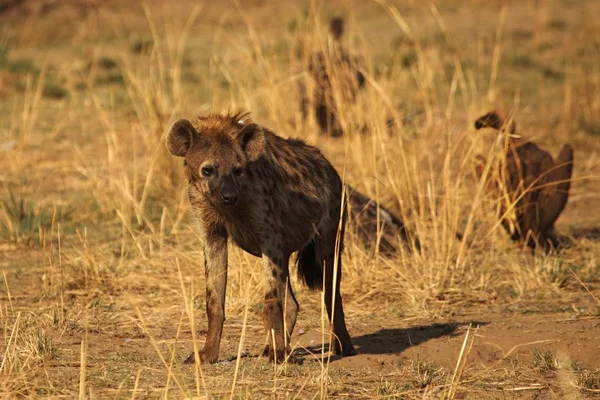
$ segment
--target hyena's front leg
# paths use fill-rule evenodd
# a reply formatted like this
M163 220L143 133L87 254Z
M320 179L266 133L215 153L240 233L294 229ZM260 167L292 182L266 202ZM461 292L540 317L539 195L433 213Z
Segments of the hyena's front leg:
M283 361L290 350L289 341L296 319L298 307L296 300L291 290L291 286L289 283L289 255L284 255L279 252L274 252L274 254L263 254L263 264L267 278L269 289L265 295L264 314L264 324L267 334L268 342L262 355L269 357L270 361Z
M212 363L217 361L218 357L223 325L225 318L225 301L227 278L227 236L224 230L220 233L214 233L207 238L204 250L206 283L206 309L208 320L208 330L204 348L200 353L200 357L202 362ZM194 352L184 362L189 363L194 363Z

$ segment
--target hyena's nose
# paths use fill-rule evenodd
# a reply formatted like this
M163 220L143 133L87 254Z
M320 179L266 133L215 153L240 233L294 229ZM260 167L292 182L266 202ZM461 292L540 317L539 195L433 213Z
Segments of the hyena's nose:
M224 205L228 206L232 206L236 204L238 200L238 193L225 191L221 193L221 201L222 199Z

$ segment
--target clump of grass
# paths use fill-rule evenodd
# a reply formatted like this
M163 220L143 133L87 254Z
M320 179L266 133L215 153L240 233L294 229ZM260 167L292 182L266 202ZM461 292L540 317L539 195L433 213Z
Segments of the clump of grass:
M401 58L401 64L404 68L408 68L417 62L418 58L416 53L414 51L410 51L410 52L403 54Z
M397 382L393 382L386 380L382 379L378 385L375 390L375 394L377 398L396 399L400 399L404 398L403 392L411 389L409 385Z
M580 370L576 375L576 379L575 384L580 388L587 390L592 390L596 391L600 390L600 370L591 371L585 370Z
M567 28L567 24L564 20L554 19L550 21L549 21L547 25L547 27L553 30L562 31L566 30Z
M100 57L97 62L99 67L103 68L104 69L113 69L117 67L118 65L116 61L111 58L107 57Z
M293 33L297 31L299 26L299 23L297 19L293 19L289 20L286 26L286 30L291 33Z
M542 372L552 372L557 370L559 364L557 356L551 351L547 349L534 348L530 351L532 351L533 361L534 367L535 367Z
M592 371L586 369L582 366L574 359L571 363L571 370L573 371L575 378L574 384L581 390L585 390L596 391L600 390L600 370L596 370Z
M442 369L441 369L417 356L417 357L411 360L409 365L406 367L406 371L413 377L413 385L420 389L423 389L433 384L443 376Z
M22 59L18 59L14 61L8 61L7 59L5 66L8 71L12 73L19 74L24 74L39 73L39 69L34 63L31 59L24 58Z
M4 200L0 200L0 233L11 241L19 243L30 243L40 236L43 229L50 221L50 217L42 211L35 207L33 203L22 198L18 198L11 192L8 199Z
M10 38L6 30L0 34L0 68L16 74L22 74L39 73L39 69L31 59L27 58L22 58L10 61L9 57L12 46Z
M25 343L29 347L31 354L33 354L35 358L42 362L58 358L58 349L54 342L53 336L44 329L39 329L27 335Z
M129 48L132 53L136 53L137 54L146 52L152 48L155 42L151 39L137 39L131 43L130 48Z
M533 37L533 33L530 31L528 30L518 29L512 32L512 37L518 40L529 39L531 39Z
M521 375L520 366L520 362L518 356L514 356L516 357L510 357L507 359L510 365L510 369L507 369L506 372L507 377L516 380L518 380Z
M599 137L600 135L600 121L597 122L583 118L579 120L579 127L587 134L591 136Z
M109 85L113 84L124 85L125 83L125 79L122 73L120 72L114 72L104 76L100 76L95 79L95 83L99 85Z
M527 68L525 67L530 67L533 65L533 61L531 59L528 55L515 55L509 60L510 64L516 67Z
M0 36L0 66L5 64L8 58L8 56L10 49L10 40L8 34L6 30L4 30Z
M555 257L550 257L552 258L537 259L538 265L538 271L544 275L548 280L552 284L558 287L564 287L571 275L569 271L570 265L562 260L561 258Z
M43 96L47 98L56 99L61 99L67 97L69 93L66 89L59 84L55 82L46 82L43 89Z
M560 81L565 79L565 73L561 71L557 71L557 70L551 67L545 66L547 67L542 67L542 73L544 78Z

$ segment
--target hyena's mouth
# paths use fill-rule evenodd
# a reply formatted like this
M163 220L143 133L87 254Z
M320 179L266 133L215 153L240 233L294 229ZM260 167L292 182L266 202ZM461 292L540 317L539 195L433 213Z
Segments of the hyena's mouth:
M220 202L217 206L225 210L230 211L236 208L237 206L237 202L232 204L225 204L227 203Z

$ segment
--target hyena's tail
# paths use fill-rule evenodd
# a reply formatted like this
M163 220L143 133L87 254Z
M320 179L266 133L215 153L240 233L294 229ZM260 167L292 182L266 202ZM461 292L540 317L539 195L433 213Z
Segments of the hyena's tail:
M320 289L323 285L323 266L318 255L318 243L315 243L319 238L313 238L303 249L298 252L297 260L298 268L298 277L311 289Z
M516 133L516 124L509 114L501 110L494 110L478 118L475 122L475 128L479 130L480 129L487 127L493 128L497 130L503 131L505 130L512 134Z

